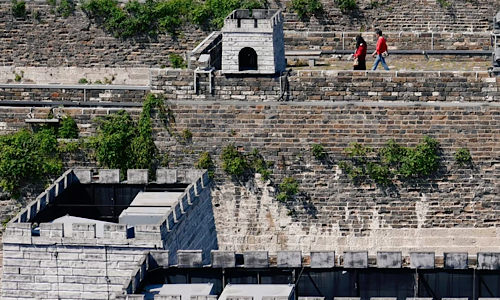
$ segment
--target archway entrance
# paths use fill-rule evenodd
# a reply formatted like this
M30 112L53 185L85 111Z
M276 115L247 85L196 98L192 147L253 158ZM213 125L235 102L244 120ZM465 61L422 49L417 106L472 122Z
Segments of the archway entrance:
M257 54L254 49L253 49L249 47L245 47L240 51L238 56L239 66L239 71L253 70L257 70L258 69L257 58Z

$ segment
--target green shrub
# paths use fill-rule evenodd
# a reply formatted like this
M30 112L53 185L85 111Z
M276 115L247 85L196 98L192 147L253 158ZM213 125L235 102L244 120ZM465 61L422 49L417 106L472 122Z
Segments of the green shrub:
M179 68L184 69L188 66L182 56L179 55L174 53L172 53L169 55L169 59L173 68Z
M375 152L371 147L366 147L358 143L351 143L349 147L344 150L351 161L343 161L339 163L339 167L344 171L353 182L359 183L369 178L378 184L387 185L399 176L405 178L429 176L438 170L440 158L438 154L439 144L436 140L425 136L423 141L413 148L400 146L392 139L388 141L384 147Z
M184 129L182 132L182 137L184 140L185 141L186 141L192 138L192 134L190 130L188 129Z
M60 125L58 129L58 136L59 138L68 139L74 139L78 138L79 132L78 126L77 125L74 119L70 116L64 116L60 121Z
M215 173L214 171L215 165L209 153L210 152L202 152L199 157L198 162L194 165L198 169L204 169L208 170L208 177L213 178Z
M456 163L460 166L462 166L470 164L472 160L472 158L469 150L465 148L461 148L459 149L458 149L454 156Z
M39 131L33 132L23 129L15 133L2 136L0 136L0 187L6 191L12 193L17 193L19 188L25 184L39 180L46 176L60 173L63 167L62 162L57 153L57 140L54 128L42 127Z
M237 176L241 176L245 172L248 167L248 163L246 158L243 154L238 151L234 145L229 145L222 149L221 159L223 163L222 167L225 172L231 175Z
M73 14L75 10L75 5L73 1L74 0L61 0L59 5L57 9L58 13L61 14L62 17L66 18Z
M256 174L257 173L258 173L262 176L260 177L261 181L265 181L269 179L272 172L272 171L268 168L272 166L272 163L268 162L265 161L263 157L260 153L258 149L253 149L248 159L249 160L249 164Z
M322 159L326 157L327 155L325 151L323 146L319 144L313 144L311 150L312 153L314 157L315 157L318 159Z
M292 0L291 5L292 10L297 13L300 19L303 19L310 16L318 13L322 11L323 7L321 2L318 0Z
M279 184L279 191L280 191L277 197L277 200L281 202L285 202L289 200L295 195L299 192L299 186L295 179L291 177L287 177L283 179L282 183Z
M337 4L339 9L343 12L346 12L354 9L357 8L357 5L355 0L337 0Z
M86 78L83 78L79 79L78 83L81 84L85 84L89 83L87 79Z
M25 1L21 1L13 0L11 2L12 6L11 11L12 9L12 15L17 18L24 18L26 15L26 5Z
M451 3L445 0L437 0L437 2L441 7L445 8L449 8L451 5Z

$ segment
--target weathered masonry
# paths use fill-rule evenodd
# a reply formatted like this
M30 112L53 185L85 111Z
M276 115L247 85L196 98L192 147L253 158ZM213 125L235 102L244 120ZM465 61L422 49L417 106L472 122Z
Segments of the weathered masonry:
M283 30L283 19L279 10L235 10L225 19L222 31L222 72L225 74L273 74L285 71L286 67Z
M99 179L95 182L89 170L68 170L51 186L9 223L3 237L4 257L1 295L4 299L111 299L121 293L123 284L128 280L145 250L167 249L173 254L179 249L199 249L209 255L210 251L218 247L210 197L209 180L206 173L195 170L158 170L156 183L148 183L148 170L128 170L127 182L120 183L119 170L100 170ZM167 212L157 222L134 224L118 222L118 216L131 204L135 209L156 208ZM163 201L148 202L144 205L135 207L132 200L140 190L147 194L149 190L160 191L164 194ZM177 200L169 202L166 198L171 191L178 191L173 195L179 195ZM67 213L78 221L67 221ZM174 263L177 259L175 254L168 258Z

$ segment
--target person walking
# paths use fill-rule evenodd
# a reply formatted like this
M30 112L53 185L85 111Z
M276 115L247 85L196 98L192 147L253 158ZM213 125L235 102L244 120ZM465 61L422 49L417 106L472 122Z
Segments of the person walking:
M366 63L367 45L365 41L361 36L357 36L356 39L356 51L354 55L352 56L354 57L353 70L366 70Z
M372 57L376 57L372 70L373 71L377 69L379 63L381 63L385 70L389 71L390 70L385 61L385 57L388 55L387 48L386 40L382 35L382 31L378 28L375 32L377 36L378 40L377 43L376 50L372 55Z

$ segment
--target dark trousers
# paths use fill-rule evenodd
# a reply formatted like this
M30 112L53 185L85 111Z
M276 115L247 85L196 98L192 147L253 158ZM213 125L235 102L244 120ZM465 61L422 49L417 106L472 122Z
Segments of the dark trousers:
M358 66L354 66L353 69L354 70L366 70L366 60L359 60Z

